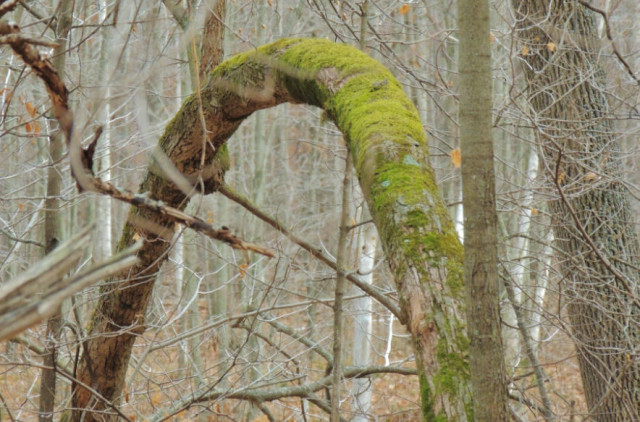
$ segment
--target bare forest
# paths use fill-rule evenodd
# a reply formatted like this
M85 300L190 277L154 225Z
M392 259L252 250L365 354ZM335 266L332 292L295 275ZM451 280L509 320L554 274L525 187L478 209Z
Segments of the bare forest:
M418 421L617 422L640 421L640 172L640 3L634 0L302 0L0 0L0 421Z

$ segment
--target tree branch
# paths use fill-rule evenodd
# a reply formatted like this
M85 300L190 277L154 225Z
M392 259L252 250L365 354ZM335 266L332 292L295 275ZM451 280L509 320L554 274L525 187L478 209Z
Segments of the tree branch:
M222 184L218 191L225 196L243 207L257 217L273 227L294 243L302 248L337 272L338 268L337 263L320 249L313 246L290 232L281 222L265 213L247 199L236 192L226 184ZM382 292L375 287L365 283L352 273L348 273L346 278L350 281L364 292L375 299L389 310L401 323L405 324L406 320L399 308L393 301Z
M0 286L0 340L5 340L49 317L56 313L63 300L84 288L103 278L117 273L133 265L137 260L135 254L139 248L140 244L134 246L70 277L66 277L67 273L73 269L90 243L92 226L88 226L79 233L66 241L24 273Z
M219 389L195 393L194 395L168 408L161 409L148 420L155 422L165 420L197 403L201 403L219 399L232 399L245 400L257 403L262 403L292 397L307 399L317 405L312 394L329 386L333 380L331 374L309 384L277 388L270 387L264 388L245 388L237 390ZM413 368L378 366L368 367L345 367L343 374L344 379L359 378L381 373L393 373L403 375L417 375L417 371ZM319 406L326 412L330 413L331 409L327 406Z

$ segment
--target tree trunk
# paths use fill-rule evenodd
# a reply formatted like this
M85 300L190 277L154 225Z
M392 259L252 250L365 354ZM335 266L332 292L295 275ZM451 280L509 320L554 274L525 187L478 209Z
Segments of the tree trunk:
M492 125L492 95L491 56L488 0L458 0L458 19L460 34L459 59L460 85L460 141L462 157L462 181L464 217L464 271L465 275L467 323L470 347L471 378L475 415L478 421L508 421L508 416L505 366L500 321L498 264L497 255L497 216L495 198L495 182Z
M214 69L208 84L200 91L207 132L203 133L199 118L197 98L190 97L166 129L159 142L160 147L181 173L193 180L200 174L200 159L204 152L205 194L214 191L223 166L214 161L214 155L245 118L255 111L285 102L306 103L322 107L343 133L349 145L356 171L394 274L402 306L403 320L414 340L421 383L424 418L433 421L437 416L458 421L473 420L467 356L468 346L459 305L462 299L462 250L429 166L425 135L414 107L390 72L374 60L355 49L320 39L286 39L236 56ZM87 349L78 371L78 379L98 390L107 400L116 400L121 393L124 376L135 336L144 330L144 316L156 273L173 231L173 224L147 211L132 209L119 246L124 247L139 235L146 241L139 256L143 262L128 275L103 287L103 297L93 318ZM171 206L184 207L185 194L162 175L162 169L152 166L139 190ZM106 406L77 384L74 405L81 409L91 406L101 410ZM94 420L99 416L86 413L84 421ZM203 136L207 136L206 150L202 152ZM79 421L82 410L77 410L75 416Z
M58 131L49 137L49 147L50 163L47 174L47 194L45 202L44 236L45 254L51 253L61 241L63 236L60 221L60 199L62 179L60 170L56 164L62 160L64 152L64 137L62 132ZM62 316L57 314L48 319L47 323L45 347L46 353L43 360L42 378L40 386L39 421L44 422L53 421L56 391L56 372L57 350L63 326ZM66 59L67 39L72 25L73 1L69 0L62 0L59 5L57 16L58 22L56 29L56 42L59 46L54 49L53 65L60 77L64 78Z
M371 357L373 326L373 299L369 296L365 296L355 300L353 306L354 319L353 324L353 340L352 357L353 365L364 367L371 364ZM373 225L369 224L360 228L357 235L358 241L357 255L358 263L358 271L364 283L373 284L373 274L375 267L375 256L377 244L377 233ZM354 398L353 408L354 416L351 422L369 422L368 415L372 406L372 397L373 387L371 378L357 378L352 381L352 394ZM357 221L363 221L366 214L361 207L360 217Z
M604 92L605 74L599 61L600 49L592 13L576 1L513 0L522 45L521 56L526 62L524 69L529 88L529 100L535 115L535 121L548 175L556 195L550 203L557 249L565 253L560 259L563 278L563 292L569 300L569 317L578 352L578 358L588 406L592 417L598 421L623 421L640 420L640 361L637 357L640 317L638 275L637 271L639 248L627 192L623 184L622 159L613 123L609 118L609 106Z

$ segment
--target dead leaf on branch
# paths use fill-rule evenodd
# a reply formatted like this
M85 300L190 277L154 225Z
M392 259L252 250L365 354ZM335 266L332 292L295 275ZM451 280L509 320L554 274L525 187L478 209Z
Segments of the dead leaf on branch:
M459 168L461 165L461 151L460 147L458 147L450 152L451 161L455 168Z

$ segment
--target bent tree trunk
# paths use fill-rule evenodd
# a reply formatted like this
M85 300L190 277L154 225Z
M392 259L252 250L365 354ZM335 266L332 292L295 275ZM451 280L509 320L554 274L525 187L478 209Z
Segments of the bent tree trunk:
M194 180L204 172L206 192L213 192L223 170L214 157L242 121L255 111L285 102L304 103L322 107L343 133L348 144L362 189L366 197L394 275L402 309L402 320L413 338L420 379L423 413L426 420L434 420L438 417L459 421L472 420L468 362L468 344L465 334L463 313L459 307L463 300L462 275L462 250L429 166L425 135L415 108L391 73L380 64L354 48L318 39L285 39L230 59L213 70L209 83L200 91L207 128L204 134L199 120L196 97L188 98L159 141L160 147L182 173ZM84 356L79 367L74 403L77 408L105 409L105 403L82 387L81 383L92 387L108 400L118 400L135 336L144 330L144 317L154 279L171 235L171 224L148 212L132 209L119 246L123 248L139 235L146 241L140 256L143 263L120 281L105 284L103 297L93 318ZM184 208L186 196L155 168L151 167L140 190L172 206ZM99 415L85 412L84 421L99 419ZM207 168L200 169L200 160L204 153ZM74 416L78 420L83 411L77 410Z
M556 192L556 198L550 202L557 248L565 255L561 257L564 291L569 299L569 316L578 354L580 369L590 413L596 421L640 421L640 360L637 355L640 338L640 289L638 283L639 247L627 192L623 184L622 159L604 91L605 75L599 62L599 46L592 14L576 1L513 0L526 62L525 73L529 87L529 101L536 116L535 121L549 177Z

